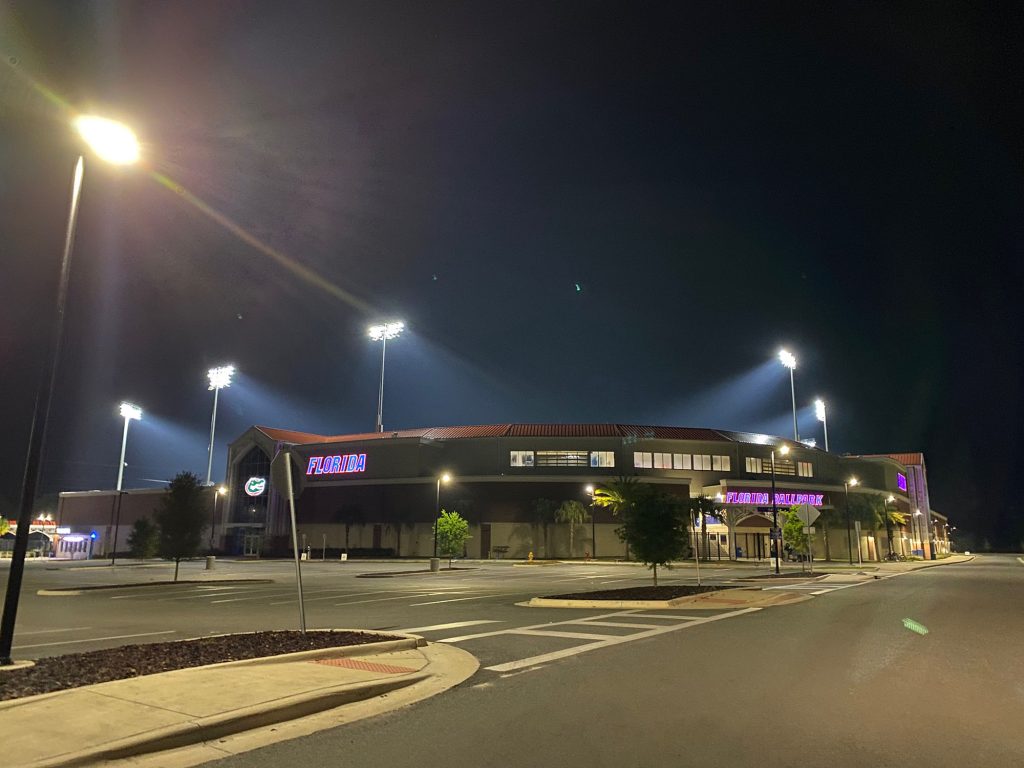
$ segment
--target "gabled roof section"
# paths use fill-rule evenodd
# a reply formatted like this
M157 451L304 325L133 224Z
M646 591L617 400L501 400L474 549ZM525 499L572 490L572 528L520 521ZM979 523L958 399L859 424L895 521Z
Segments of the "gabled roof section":
M886 458L891 459L905 466L920 465L924 465L925 462L923 452L904 452L901 453L859 455L858 458Z

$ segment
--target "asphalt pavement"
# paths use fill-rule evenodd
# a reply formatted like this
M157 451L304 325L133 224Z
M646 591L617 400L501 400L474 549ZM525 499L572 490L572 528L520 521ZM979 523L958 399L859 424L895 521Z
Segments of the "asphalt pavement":
M742 614L506 671L482 669L473 678L445 695L382 716L213 763L219 767L350 764L374 767L553 765L566 766L907 766L1019 766L1024 763L1020 726L1024 719L1024 669L1019 640L1024 634L1024 614L1019 609L1024 565L1012 556L984 556L970 563L932 568L828 592L801 603ZM500 634L460 644L478 655L490 641L500 652ZM663 623L636 614L609 623Z

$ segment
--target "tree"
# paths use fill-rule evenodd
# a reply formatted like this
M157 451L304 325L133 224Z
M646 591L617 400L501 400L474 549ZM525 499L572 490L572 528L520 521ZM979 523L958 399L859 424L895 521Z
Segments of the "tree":
M642 487L636 477L623 476L610 483L598 485L595 489L593 495L593 504L598 507L610 509L613 515L617 515L626 510L641 491Z
M175 564L174 580L177 581L180 561L192 557L198 552L201 541L201 535L208 518L208 506L204 500L204 489L200 484L197 476L189 472L181 472L169 484L168 493L162 498L154 516L159 530L158 555L163 558L174 560Z
M804 532L804 522L800 517L798 508L790 508L779 511L783 516L782 534L784 543L790 546L794 551L804 554L808 554L809 535Z
M140 518L133 524L132 529L127 541L131 555L137 559L141 560L153 557L156 553L158 548L160 532L149 518Z
M544 554L545 558L549 557L548 538L548 527L555 519L558 506L557 502L550 499L542 498L534 499L533 506L533 517L535 525L541 526L543 534Z
M0 516L0 536L6 534L10 529L10 524L8 520L4 517Z
M707 519L709 516L717 518L721 513L714 499L709 497L704 494L701 494L696 497L690 498L688 506L689 513L693 516L694 524L694 530L696 535L697 522L700 521L701 533L701 537L704 542L705 555L705 559L710 559L709 545L707 539Z
M642 485L645 490L637 493L631 501L620 513L624 524L616 530L617 535L632 548L638 559L653 570L653 585L657 587L657 569L659 565L668 566L670 562L688 557L690 550L688 532L688 509L680 497Z
M435 522L438 550L443 555L447 555L449 559L449 570L451 567L452 558L463 553L466 542L471 538L469 534L469 523L456 511L449 512L442 509L439 519Z
M589 518L589 513L585 506L578 500L565 500L559 507L556 513L556 520L561 523L567 523L569 526L569 558L573 557L574 543L574 532L575 526L586 522Z

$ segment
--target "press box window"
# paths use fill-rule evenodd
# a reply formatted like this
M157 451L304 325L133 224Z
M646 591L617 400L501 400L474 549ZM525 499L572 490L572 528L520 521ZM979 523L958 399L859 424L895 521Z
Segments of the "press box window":
M646 452L634 452L634 468L653 468L653 460L652 453Z
M716 455L712 457L712 469L715 471L731 471L731 462L729 456L722 456Z
M813 477L813 467L811 462L797 462L798 471L798 475L802 477Z
M758 474L762 473L762 459L753 457L745 457L745 468L748 473L756 473Z
M590 454L590 465L592 468L609 467L615 467L615 456L613 451L592 451Z
M712 457L709 455L699 455L695 454L692 456L693 468L695 470L701 470L710 471L712 468Z
M673 469L672 454L668 453L653 453L653 467L659 469Z
M584 451L536 451L536 466L561 467L587 467L589 462L588 452Z
M673 469L677 469L690 470L692 467L691 458L691 454L673 454Z
M534 467L534 451L514 451L510 451L510 466L515 467Z

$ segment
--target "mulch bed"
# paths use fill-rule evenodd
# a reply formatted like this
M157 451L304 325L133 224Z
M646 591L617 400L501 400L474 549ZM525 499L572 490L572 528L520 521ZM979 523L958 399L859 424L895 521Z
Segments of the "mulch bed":
M289 653L399 639L393 636L352 632L314 631L304 635L297 631L273 631L210 637L181 641L121 646L116 648L39 659L33 667L0 671L0 701L116 680L223 662L252 659Z
M671 585L669 586L649 586L554 595L546 596L550 599L598 600L670 600L675 598L734 588L729 586L709 586Z

